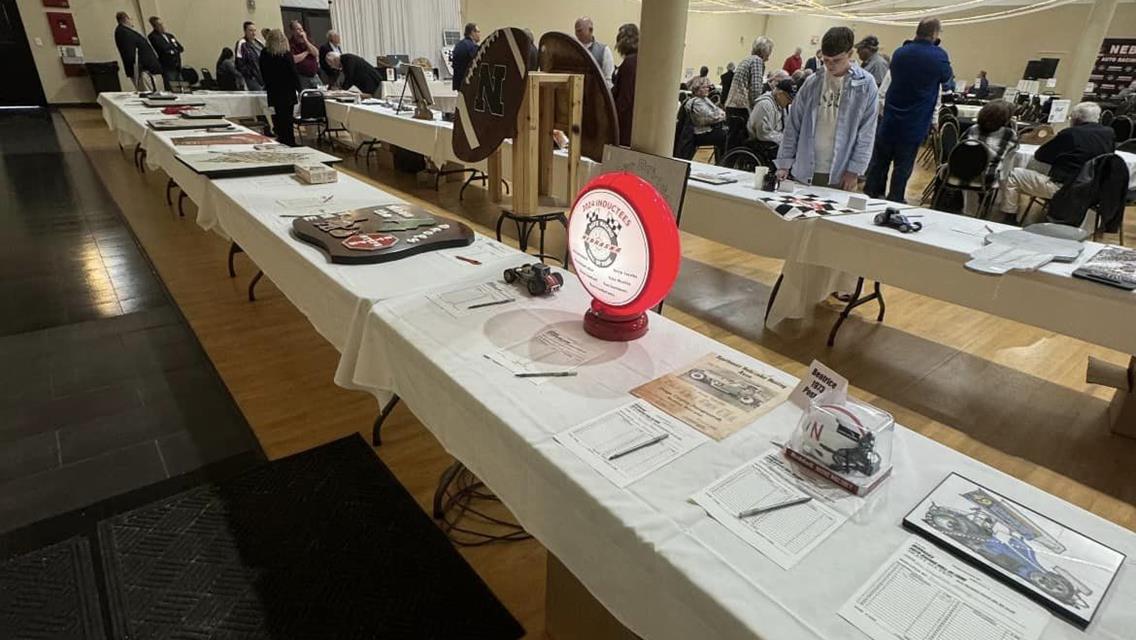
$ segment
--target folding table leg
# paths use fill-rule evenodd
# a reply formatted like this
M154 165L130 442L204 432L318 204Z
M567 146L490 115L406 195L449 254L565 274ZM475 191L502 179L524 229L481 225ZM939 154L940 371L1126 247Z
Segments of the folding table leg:
M244 252L243 251L240 246L233 242L231 242L228 254L228 267L229 277L234 278L236 277L234 266L234 256L238 253Z
M828 337L827 346L832 347L839 329L854 308L873 301L878 301L879 311L877 317L877 322L883 322L886 308L880 284L875 281L872 293L861 298L865 278L859 277L852 295L833 326Z
M372 431L372 446L381 446L381 429L383 424L400 400L399 396L396 393L382 408L374 423Z
M248 287L248 299L251 303L256 301L255 294L255 288L260 279L263 277L263 272L259 270L258 271L251 281Z
M782 271L772 289L767 302L767 307L763 319L763 324L768 322L769 315L777 297L784 276Z

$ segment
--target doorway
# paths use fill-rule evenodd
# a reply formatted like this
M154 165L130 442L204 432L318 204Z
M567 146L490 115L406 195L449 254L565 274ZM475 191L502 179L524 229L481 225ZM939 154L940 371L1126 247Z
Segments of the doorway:
M5 78L0 88L0 107L41 107L46 105L46 100L35 63L16 4L16 0L0 0L0 60L4 60Z
M292 20L299 20L312 43L318 46L326 43L328 31L332 28L330 15L330 11L325 9L307 9L288 7L281 8L285 34L291 36L288 27Z

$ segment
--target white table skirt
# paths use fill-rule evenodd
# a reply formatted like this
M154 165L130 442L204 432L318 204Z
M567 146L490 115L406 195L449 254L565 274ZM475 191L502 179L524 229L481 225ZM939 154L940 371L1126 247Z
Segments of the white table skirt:
M429 80L428 85L435 106L443 111L452 113L456 107L458 96L458 92L452 89L452 85L447 81ZM404 80L400 79L392 82L383 81L382 88L383 97L390 99L397 100L402 96L408 101L412 100L412 95L409 89L404 90Z
M1018 148L1014 156L1009 160L1010 168L1025 167L1044 173L1048 173L1049 165L1039 162L1034 158L1039 145L1022 144ZM1136 154L1123 151L1116 151L1123 158L1129 170L1129 190L1136 189Z
M309 320L318 332L341 353L348 353L362 316L378 301L432 289L443 283L501 273L506 265L514 266L525 257L511 248L507 258L478 265L472 265L430 252L391 262L369 265L347 265L331 263L317 247L294 238L291 231L293 218L280 217L282 209L277 200L334 194L336 206L345 209L405 202L395 196L340 172L338 183L305 186L286 175L210 180L210 189L215 192L217 223L225 236L231 238ZM477 242L498 244L493 240L478 235Z
M897 428L896 473L856 516L798 565L787 572L738 539L686 498L782 438L795 426L800 410L786 403L729 439L707 444L623 490L553 440L555 434L631 400L629 389L713 351L755 367L767 366L669 320L653 315L647 337L629 344L607 343L604 356L581 367L579 377L550 380L538 388L483 359L481 354L551 326L582 335L581 316L589 300L575 280L570 278L561 292L551 299L532 299L455 321L419 294L380 302L367 317L354 368L338 372L357 388L395 392L449 451L487 484L529 530L624 624L644 638L863 638L835 611L909 535L898 525L904 514L950 472L959 472L1129 554L1136 552L1136 535L903 428ZM1048 624L1044 638L1124 638L1136 620L1136 610L1125 605L1136 597L1136 575L1130 558L1105 602L1099 619L1085 635L1055 618Z
M996 230L1015 228L948 213L919 209L925 229L911 235L873 225L871 214L834 217L814 226L795 260L786 262L783 283L769 318L770 325L786 317L799 318L811 313L811 308L832 291L832 278L843 272L866 277L924 295L1050 330L1129 354L1136 353L1136 294L1070 276L1073 270L1104 246L1090 241L1076 263L1050 263L1037 272L1011 272L997 277L964 269L970 253L981 246L986 224Z

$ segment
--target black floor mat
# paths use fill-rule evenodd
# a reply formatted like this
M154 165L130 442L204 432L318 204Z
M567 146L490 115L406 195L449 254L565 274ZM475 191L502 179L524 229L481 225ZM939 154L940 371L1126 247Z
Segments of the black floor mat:
M277 640L288 638L519 638L524 631L360 437L356 435L261 467L219 484L207 484L108 519L99 524L99 540L105 564L115 637L137 638L270 638Z
M0 562L0 637L27 640L100 640L105 638L90 550L86 538L75 537L47 547Z

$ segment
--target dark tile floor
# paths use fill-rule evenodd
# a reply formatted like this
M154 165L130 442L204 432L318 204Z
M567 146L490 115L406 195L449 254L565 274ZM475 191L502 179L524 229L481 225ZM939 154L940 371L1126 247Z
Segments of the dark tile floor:
M19 114L0 117L0 532L90 504L258 447L254 436L203 351L62 119L49 114Z

